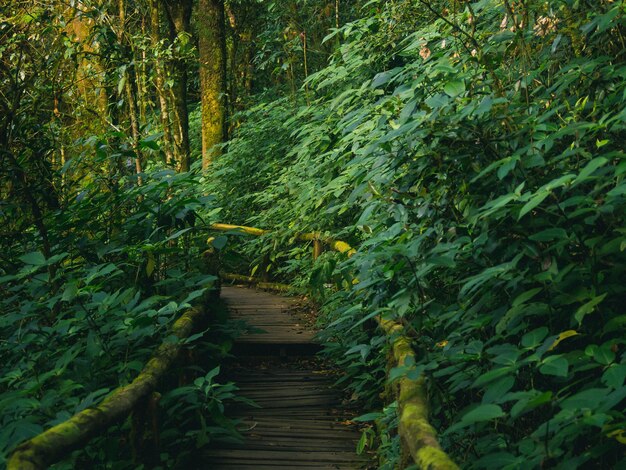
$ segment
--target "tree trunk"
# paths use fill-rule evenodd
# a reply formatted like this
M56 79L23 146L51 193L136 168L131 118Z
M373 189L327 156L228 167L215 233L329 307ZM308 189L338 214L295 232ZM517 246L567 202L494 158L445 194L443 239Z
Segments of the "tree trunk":
M250 31L247 31L245 37L246 47L245 51L244 62L244 88L246 92L246 97L250 97L252 93L253 83L253 77L254 69L253 65L254 51L254 44L252 40L252 35Z
M229 94L228 92L229 116L235 113L235 108L237 100L237 96L239 83L238 63L237 59L239 46L239 36L234 29L231 37L231 41L228 48L228 64L229 74L228 86Z
M124 91L128 109L133 150L135 155L135 170L138 176L137 184L142 185L141 175L142 169L141 155L139 146L140 136L140 125L138 119L136 76L134 69L133 50L126 37L126 21L125 0L118 0L119 27L118 32L118 39L121 48L127 52L129 56L128 58L129 62L125 69L121 78L124 82Z
M174 144L174 154L179 172L188 171L190 167L189 127L187 101L187 70L183 59L179 58L173 63L174 73L174 84L170 91L173 104L172 109L173 113L172 117ZM193 0L163 0L166 9L170 32L170 39L172 43L178 38L190 39L190 23Z
M207 168L214 159L220 155L221 150L217 145L225 141L227 137L226 62L224 0L199 0L199 13L198 17L199 39L200 73L202 120L202 160L203 168Z
M231 116L235 114L236 110L235 108L238 97L239 79L240 81L238 54L240 43L239 25L233 9L231 5L225 4L225 17L227 17L230 28L230 41L227 45L227 53L228 57L227 62L227 76L228 102L228 115Z
M94 20L83 15L76 14L72 9L73 16L69 21L67 29L69 36L78 43L78 46L82 53L76 68L76 81L78 90L82 98L86 104L93 103L97 106L94 114L100 116L101 120L101 124L108 125L109 111L109 105L108 96L105 84L106 74L105 68L98 57L99 52L98 47L92 43L92 29L94 25ZM80 11L80 6L76 8ZM97 132L94 128L93 132Z
M137 98L140 123L141 122L145 124L147 122L148 108L148 98L147 75L147 55L145 46L141 46L140 51L141 61L140 59L137 68L136 66L137 82ZM147 35L146 18L142 15L141 22L141 33L144 39Z
M140 138L140 127L138 117L137 95L134 86L135 74L127 71L125 74L127 78L125 84L126 97L128 104L129 116L131 125L132 141L133 150L135 154L135 169L138 176L137 184L141 185L142 181L141 174L143 170L142 165L142 158L139 144Z
M172 129L169 114L170 115L168 97L165 88L165 71L162 60L155 59L154 68L155 86L160 106L160 117L163 133L163 148L167 164L174 165L175 163L173 147L173 142ZM160 30L160 0L151 0L150 4L151 20L151 43L154 51L158 51L159 45L161 39Z

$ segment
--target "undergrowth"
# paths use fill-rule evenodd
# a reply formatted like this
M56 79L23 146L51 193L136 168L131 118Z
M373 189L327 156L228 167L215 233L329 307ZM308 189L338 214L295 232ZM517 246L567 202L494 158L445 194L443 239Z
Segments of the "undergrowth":
M614 468L624 465L626 374L623 305L626 238L623 136L625 129L624 11L622 2L516 2L488 0L469 2L400 0L368 3L360 20L345 25L338 33L342 43L328 67L308 78L307 87L314 97L302 95L298 106L286 99L258 104L241 116L241 125L208 184L233 221L274 229L276 233L248 245L250 257L263 264L254 251L274 252L274 260L291 259L290 272L310 280L310 261L293 261L291 237L297 232L319 231L348 241L359 250L350 260L322 259L331 269L337 293L318 287L332 281L313 276L318 292L326 292L326 349L346 370L345 384L374 408L383 406L377 394L384 388L385 340L369 321L377 314L402 319L415 334L414 346L420 359L415 369L429 378L433 422L444 446L464 468Z

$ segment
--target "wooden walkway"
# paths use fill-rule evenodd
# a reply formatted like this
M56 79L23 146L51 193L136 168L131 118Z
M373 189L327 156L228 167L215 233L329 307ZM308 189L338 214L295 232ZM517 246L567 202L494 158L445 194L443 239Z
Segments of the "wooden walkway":
M345 409L340 392L331 388L335 378L331 372L322 369L311 356L317 347L314 342L314 331L306 327L306 320L293 311L296 300L241 287L222 287L222 297L228 305L232 318L244 320L252 329L238 340L237 348L240 362L228 376L241 388L240 395L253 400L260 408L247 407L232 410L230 416L241 420L240 428L245 438L244 444L222 444L204 454L205 459L202 468L221 469L345 469L368 468L368 459L354 453L360 434L347 420L357 411Z

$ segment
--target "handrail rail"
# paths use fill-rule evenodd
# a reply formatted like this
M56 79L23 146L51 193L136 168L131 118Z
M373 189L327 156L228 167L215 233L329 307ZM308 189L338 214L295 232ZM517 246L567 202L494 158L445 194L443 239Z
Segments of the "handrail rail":
M7 470L39 470L57 461L69 452L90 440L95 434L126 415L138 404L139 400L153 391L159 380L171 366L181 349L181 343L164 342L158 348L139 375L129 384L115 389L96 405L79 412L67 420L18 445L9 458ZM441 448L437 440L437 433L428 420L428 403L424 377L414 381L404 377L399 380L397 399L400 412L399 433L414 462L421 468L432 470L455 470L459 468ZM404 366L407 358L412 357L414 364L415 356L410 340L404 333L404 327L396 321L377 316L377 323L390 339L394 358L398 367ZM358 251L345 242L324 236L319 231L295 235L297 240L315 242L314 255L319 252L317 244L324 243L332 249L351 257ZM188 310L172 325L172 334L183 340L191 334L200 318L205 315L205 306ZM214 230L227 232L238 231L255 236L268 235L271 231L245 226L215 223L209 227ZM247 276L232 276L245 283L255 279ZM285 287L286 285L260 282L271 289L277 286Z
M140 401L156 388L159 381L171 367L180 352L183 340L190 336L207 312L205 305L187 310L172 326L171 333L181 340L173 343L165 341L160 345L139 374L130 384L116 388L96 405L85 409L65 421L18 445L9 458L7 470L37 470L42 469L56 462L73 450L86 443L99 432L126 416Z
M425 379L422 374L417 380L412 380L405 376L399 379L399 383L396 389L399 413L399 426L398 431L406 448L419 468L433 470L455 470L459 468L441 447L437 439L437 432L428 420L429 408ZM379 325L390 339L396 367L406 367L407 363L416 363L416 356L411 344L411 340L404 333L404 326L397 322L377 316L376 318Z
M329 237L324 236L319 232L312 232L308 233L296 234L295 238L301 241L316 241L324 243L336 251L347 254L349 257L356 253L356 249L352 248L348 243ZM260 236L272 233L271 231L247 226L226 224L220 223L217 223L210 225L210 229L218 231L228 232L232 231L236 232L240 232L255 236Z
M423 374L418 380L412 380L405 376L399 380L399 384L396 390L399 412L399 432L404 445L419 468L431 470L455 470L459 468L447 454L442 450L437 438L437 432L428 420L429 410L425 378ZM380 316L376 316L377 323L391 341L393 356L397 367L404 367L408 358L410 363L416 363L416 357L409 338L404 333L404 326L400 323ZM314 232L296 235L297 239L304 241L320 241L326 243L329 247L350 257L358 251L345 242L327 237L321 237L319 232ZM270 231L252 227L221 224L213 224L211 228L222 231L239 230L251 235L259 236L271 233ZM254 282L254 277L242 276L237 279L244 282ZM272 288L271 284L267 284L267 288Z

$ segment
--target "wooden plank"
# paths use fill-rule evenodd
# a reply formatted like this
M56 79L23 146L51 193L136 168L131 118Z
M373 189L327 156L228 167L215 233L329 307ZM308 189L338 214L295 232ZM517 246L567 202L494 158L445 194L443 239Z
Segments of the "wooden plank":
M203 453L208 457L218 460L221 458L236 459L248 459L253 456L256 461L267 461L316 462L338 463L341 462L355 462L362 459L353 452L343 452L321 451L315 452L311 451L289 450L256 450L252 453L244 449L213 449Z

